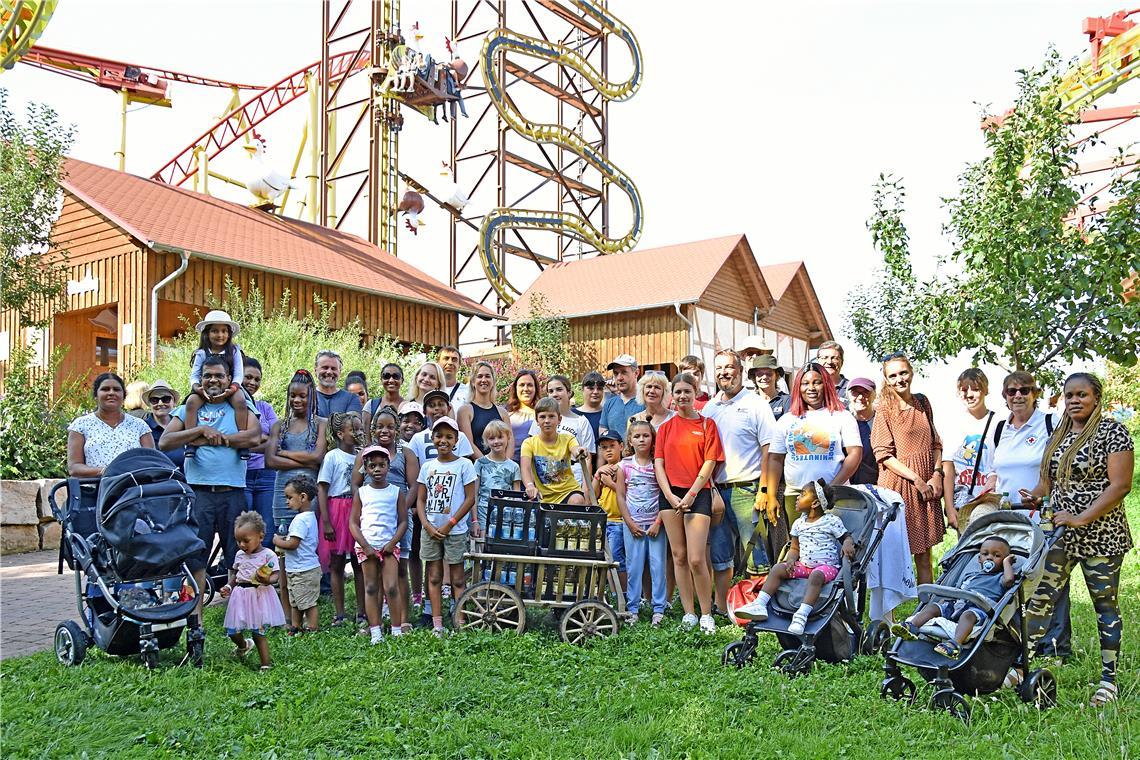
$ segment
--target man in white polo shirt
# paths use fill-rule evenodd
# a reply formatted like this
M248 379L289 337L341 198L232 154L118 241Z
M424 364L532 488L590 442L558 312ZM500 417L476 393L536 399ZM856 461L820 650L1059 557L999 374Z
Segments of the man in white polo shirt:
M720 435L725 458L714 473L714 481L726 505L726 514L721 523L710 528L709 537L716 588L716 604L719 609L726 610L726 595L732 579L737 546L745 547L752 536L754 525L759 524L762 536L767 537L766 523L759 510L765 504L758 491L769 445L775 430L775 421L769 404L759 395L745 389L743 385L743 364L739 355L733 350L722 350L715 355L714 373L719 391L704 407L702 414L715 422Z

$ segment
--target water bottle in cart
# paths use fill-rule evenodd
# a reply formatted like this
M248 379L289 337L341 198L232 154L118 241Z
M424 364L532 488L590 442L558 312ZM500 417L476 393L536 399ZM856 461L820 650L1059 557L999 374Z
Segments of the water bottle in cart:
M487 535L491 538L495 538L497 534L496 529L496 522L498 515L498 506L492 506L488 516Z
M523 511L521 507L517 507L512 510L513 513L511 538L517 542L522 540L523 530Z
M535 523L536 513L530 510L525 510L524 513L529 519L527 529L527 541L534 542L536 535L536 528Z
M514 587L516 583L517 579L517 574L515 565L513 563L510 565L510 569L508 579L508 586Z

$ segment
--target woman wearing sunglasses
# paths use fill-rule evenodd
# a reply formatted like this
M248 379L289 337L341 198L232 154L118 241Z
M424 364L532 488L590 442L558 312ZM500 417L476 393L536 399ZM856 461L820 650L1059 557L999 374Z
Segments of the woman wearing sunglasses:
M1004 378L1002 394L1009 410L1009 416L996 420L988 444L991 450L993 471L987 482L999 494L1008 494L1011 502L1019 503L1021 490L1031 491L1038 483L1041 463L1050 437L1061 421L1060 416L1047 413L1037 408L1042 393L1033 376L1027 372L1015 371ZM1052 608L1053 620L1037 647L1039 655L1066 657L1071 654L1071 629L1069 592L1067 579ZM1035 521L1039 519L1038 513L1034 512L1030 515Z
M401 391L404 378L403 371L399 364L387 363L381 368L380 379L382 394L377 398L373 398L363 405L362 422L362 430L370 431L372 419L379 410L385 407L400 408L404 401Z
M172 412L179 404L179 394L164 380L156 380L146 393L142 394L142 400L149 410L143 418L151 430L156 449L166 427L170 422ZM181 468L184 460L184 446L163 452L177 467Z

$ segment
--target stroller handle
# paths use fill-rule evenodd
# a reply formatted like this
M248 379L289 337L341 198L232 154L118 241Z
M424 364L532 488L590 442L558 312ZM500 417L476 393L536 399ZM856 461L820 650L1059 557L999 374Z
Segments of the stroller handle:
M56 500L56 493L63 488L69 488L70 483L75 482L81 487L85 485L96 485L100 482L101 478L71 478L62 480L51 488L48 494L48 499L53 516L61 523L65 517Z

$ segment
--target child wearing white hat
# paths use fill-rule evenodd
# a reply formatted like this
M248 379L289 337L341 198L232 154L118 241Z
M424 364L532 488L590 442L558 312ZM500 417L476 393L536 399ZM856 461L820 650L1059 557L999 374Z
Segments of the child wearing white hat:
M196 420L198 412L205 403L221 403L227 401L234 408L238 430L244 429L248 408L244 392L239 384L244 377L244 370L241 348L233 341L240 329L227 312L220 310L212 310L195 326L200 335L200 345L193 355L191 362L190 384L192 389L185 401L185 420ZM221 355L227 362L231 371L231 384L220 397L208 398L201 383L203 364L208 355ZM187 445L185 457L192 458L197 447ZM248 449L238 449L242 459L249 459Z

